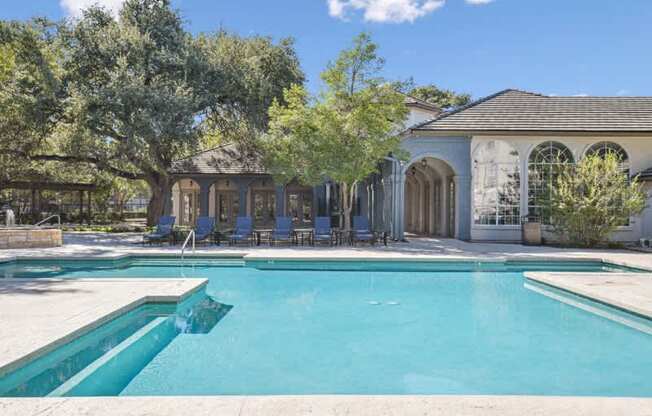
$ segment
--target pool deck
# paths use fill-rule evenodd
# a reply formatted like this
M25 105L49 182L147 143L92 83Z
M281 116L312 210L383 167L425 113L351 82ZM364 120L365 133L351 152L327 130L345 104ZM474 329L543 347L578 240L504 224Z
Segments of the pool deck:
M602 303L635 313L642 316L652 319L652 274L646 273L591 273L561 272L526 272L525 275L528 279L598 301Z
M181 415L204 416L249 416L272 415L277 416L300 415L320 416L324 415L343 416L545 416L575 415L588 416L618 415L637 416L652 416L652 400L633 398L565 397L517 396L228 396L212 397L153 397L83 398L32 399L12 400L0 399L0 413L4 416L45 416L64 415L68 416L87 415L99 416L136 415L177 416Z
M260 258L316 259L387 260L469 260L488 261L519 260L546 261L555 260L562 261L579 260L606 261L614 264L652 270L652 253L645 253L626 250L604 250L570 249L542 246L536 247L517 244L485 243L473 243L450 239L428 238L416 238L408 242L392 242L386 247L379 245L374 246L362 245L355 247L344 246L336 247L285 246L271 247L265 244L258 247L242 245L236 247L203 245L197 246L196 255L227 256L246 256L251 259ZM142 234L130 233L121 234L72 232L64 234L64 243L62 247L39 249L22 249L0 250L0 262L23 258L27 259L42 258L119 258L131 255L167 255L180 256L180 246L141 246ZM193 255L187 250L186 256Z
M5 373L38 356L42 355L125 312L148 302L177 302L203 287L207 283L207 279L94 279L0 279L0 377Z
M217 415L225 416L238 415L469 415L605 415L652 416L652 399L635 398L505 396L211 396L207 397L141 397L0 399L0 415ZM206 283L204 279L132 279L0 279L0 373L48 350L138 304L148 301L179 299ZM527 247L515 244L470 243L455 240L424 238L405 243L393 243L388 246L332 247L198 247L197 255L257 258L382 260L456 260L501 261L505 260L562 261L582 260L603 261L652 271L652 254L620 250L584 250L547 247ZM652 273L639 275L606 273L530 273L530 279L652 317ZM63 247L34 250L0 250L0 261L28 258L119 258L131 255L179 255L179 247L141 247L137 234L117 235L97 233L66 233Z

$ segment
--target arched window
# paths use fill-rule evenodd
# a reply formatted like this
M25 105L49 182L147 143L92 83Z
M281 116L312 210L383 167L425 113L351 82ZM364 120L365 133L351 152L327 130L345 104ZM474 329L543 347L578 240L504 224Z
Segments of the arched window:
M546 202L550 197L549 189L554 184L559 171L565 165L574 163L574 159L571 151L564 145L558 142L550 141L539 144L530 155L528 162L528 215L536 218L544 223L550 222L542 216L542 209Z
M474 223L480 225L520 225L520 182L519 159L518 151L506 141L493 140L479 144L474 153L473 167L474 189Z
M619 144L612 142L605 142L596 143L589 147L589 148L586 152L586 156L593 155L597 155L603 159L607 154L612 154L617 157L621 164L621 169L626 172L629 178L629 158L627 153Z

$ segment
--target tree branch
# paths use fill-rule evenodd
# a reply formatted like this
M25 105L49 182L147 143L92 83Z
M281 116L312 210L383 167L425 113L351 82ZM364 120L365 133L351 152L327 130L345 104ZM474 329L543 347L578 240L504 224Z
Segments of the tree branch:
M71 162L76 162L94 164L99 170L104 170L122 178L134 180L143 179L143 175L130 172L114 167L103 161L97 158L80 156L60 155L53 154L43 155L31 155L21 151L3 149L2 152L7 154L11 154L23 157L31 160L48 161Z

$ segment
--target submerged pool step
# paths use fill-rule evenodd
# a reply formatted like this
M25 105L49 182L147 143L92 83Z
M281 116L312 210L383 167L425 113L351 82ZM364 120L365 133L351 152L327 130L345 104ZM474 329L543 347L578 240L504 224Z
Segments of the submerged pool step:
M157 317L149 323L86 367L49 394L48 397L76 396L103 396L118 395L137 374L162 350L178 335L173 321L167 317Z

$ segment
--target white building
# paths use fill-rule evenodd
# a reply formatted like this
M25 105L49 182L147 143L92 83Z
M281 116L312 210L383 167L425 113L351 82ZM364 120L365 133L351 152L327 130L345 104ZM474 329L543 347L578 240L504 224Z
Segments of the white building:
M406 101L411 113L401 146L410 156L406 162L389 156L382 162L378 173L359 186L355 215L367 215L375 229L389 232L397 240L412 235L427 235L479 241L519 241L521 237L521 219L527 215L536 215L541 211L537 201L548 187L547 169L561 156L573 164L589 152L618 151L631 175L641 174L647 192L652 185L652 97L553 97L515 90L505 90L450 112L443 112L427 103L410 97ZM232 146L223 146L177 162L172 171L177 179L170 208L181 224L191 224L198 215L216 216L219 227L229 227L238 215L251 215L258 226L269 226L277 215L291 215L298 226L309 227L317 214L338 217L337 185L329 183L311 189L298 184L276 185L255 157L242 155ZM613 240L632 241L652 235L652 209L648 208L640 217L632 218L614 234Z

